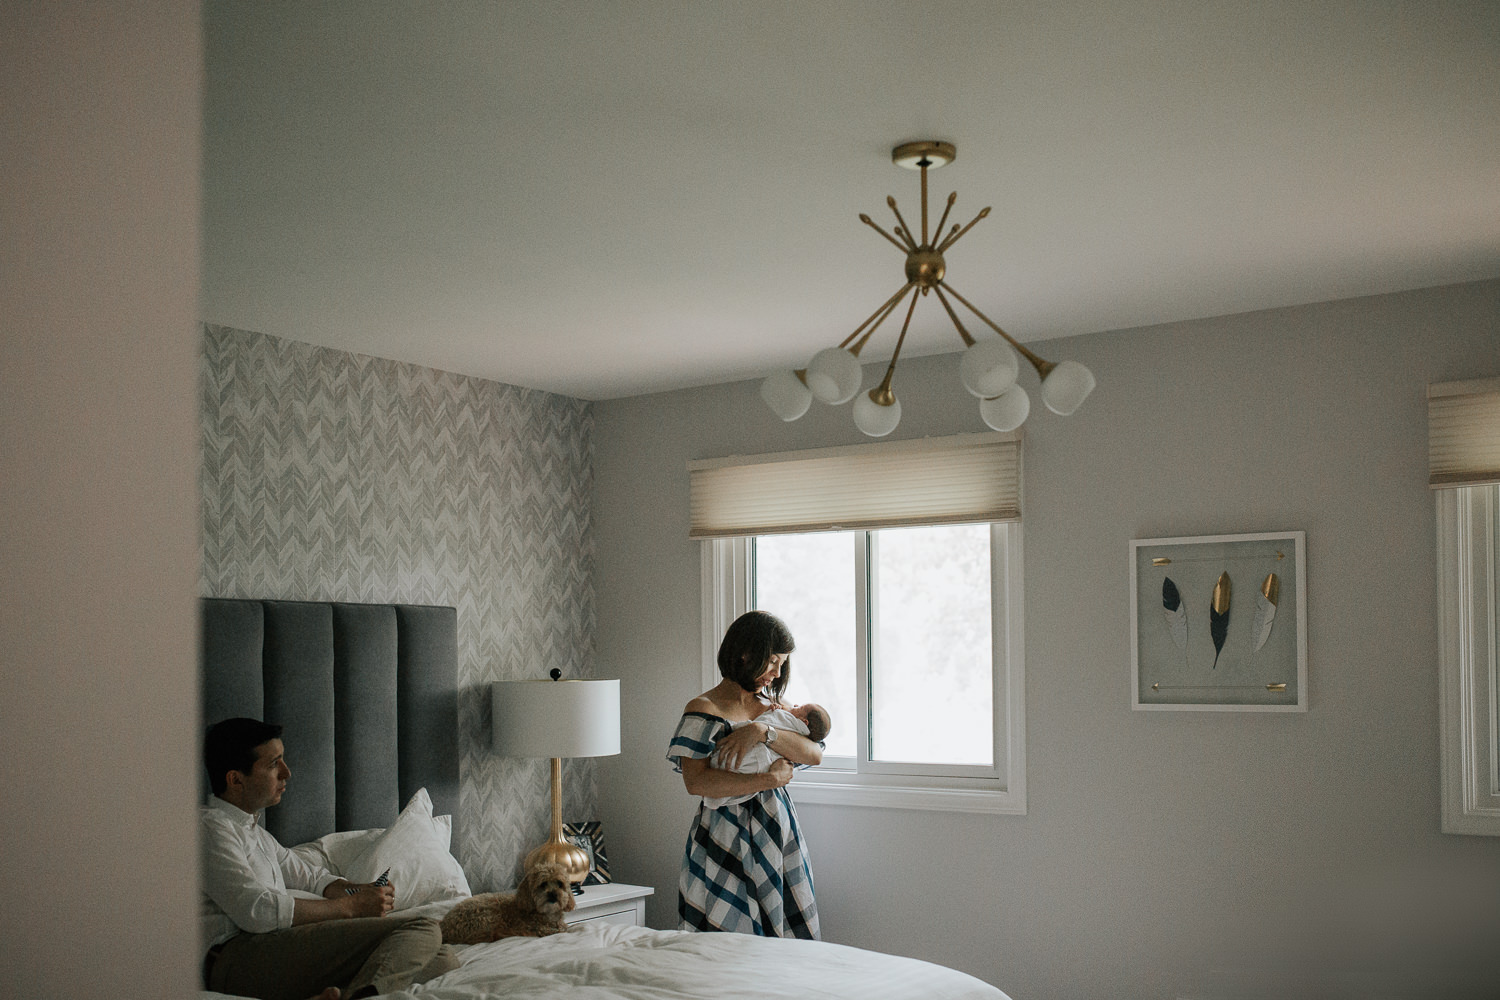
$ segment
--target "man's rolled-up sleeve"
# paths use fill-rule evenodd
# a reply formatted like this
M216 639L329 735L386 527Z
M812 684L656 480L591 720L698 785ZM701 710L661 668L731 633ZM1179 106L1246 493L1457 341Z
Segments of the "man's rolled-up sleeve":
M231 918L242 931L262 933L293 926L294 900L290 893L266 884L256 876L244 854L244 846L220 824L206 821L202 826L202 865L203 889L206 895Z
M321 894L324 889L333 882L338 880L339 876L305 861L298 855L278 845L277 850L277 861L288 888L295 889Z

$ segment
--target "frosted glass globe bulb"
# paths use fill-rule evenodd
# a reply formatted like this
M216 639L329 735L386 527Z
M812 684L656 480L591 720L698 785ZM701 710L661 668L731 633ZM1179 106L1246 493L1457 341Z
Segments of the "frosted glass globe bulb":
M1030 399L1025 390L1019 385L1015 385L997 397L983 399L979 406L981 417L987 426L997 431L1008 432L1014 430L1022 425L1029 415Z
M960 375L962 383L970 393L983 399L998 396L1014 384L1018 373L1018 361L1015 353L1004 341L997 339L984 339L976 342L967 348L960 363Z
M860 394L855 402L853 413L854 421L859 430L870 437L883 437L892 432L898 425L901 414L901 406L899 401L893 397L890 405L881 405L872 398L872 392Z
M1072 361L1065 361L1058 364L1042 381L1041 392L1044 403L1053 412L1063 416L1071 415L1083 402L1096 386L1096 380L1091 371L1082 364Z
M770 375L761 385L761 396L769 408L784 421L790 422L796 420L805 414L809 408L813 397L809 388L795 372L788 370L783 370Z
M864 372L859 366L859 359L841 347L827 347L813 355L812 360L807 363L807 386L814 396L833 406L850 401L859 390L859 383L864 380Z

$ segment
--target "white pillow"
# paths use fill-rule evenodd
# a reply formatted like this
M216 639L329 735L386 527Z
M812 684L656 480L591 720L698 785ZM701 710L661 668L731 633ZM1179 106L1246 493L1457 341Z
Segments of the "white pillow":
M385 831L382 827L358 831L349 831L327 835L319 841L329 862L328 866L331 871L348 879L345 869L366 852Z
M414 794L393 825L384 831L357 857L337 865L337 871L351 882L370 883L390 868L389 878L395 889L395 910L401 910L435 901L471 896L470 888L461 868L448 851L448 839L451 835L451 817L446 827L435 820L429 795L424 788Z
M357 857L367 849L384 830L378 829L334 832L312 841L289 848L290 852L312 866L340 875L342 864Z

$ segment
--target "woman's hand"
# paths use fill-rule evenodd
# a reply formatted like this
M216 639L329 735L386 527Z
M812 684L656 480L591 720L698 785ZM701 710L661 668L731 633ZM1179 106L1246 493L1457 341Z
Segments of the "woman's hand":
M793 765L786 758L776 757L767 773L775 783L770 787L775 788L782 787L791 781L794 773Z
M733 770L738 767L747 753L755 746L763 742L770 727L765 723L752 721L729 732L716 743L716 751L719 755L719 766L727 770Z

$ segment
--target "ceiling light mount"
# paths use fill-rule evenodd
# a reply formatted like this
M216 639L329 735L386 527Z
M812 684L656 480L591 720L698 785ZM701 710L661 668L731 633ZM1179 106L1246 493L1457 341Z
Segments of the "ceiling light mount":
M986 206L964 227L955 223L945 237L943 228L958 196L951 192L944 210L929 238L927 172L953 162L957 148L949 142L923 140L896 145L891 154L896 165L921 171L921 240L903 218L893 196L886 199L898 224L889 233L864 213L858 217L904 254L906 283L839 345L817 352L806 369L779 372L766 379L760 392L767 405L785 421L797 420L809 409L813 397L837 406L859 395L863 374L857 356L884 320L910 295L911 302L882 383L859 397L854 408L855 424L867 435L881 437L893 431L900 420L900 404L891 387L896 365L919 298L934 290L967 349L959 367L964 387L979 399L982 420L994 430L1011 431L1020 426L1029 414L1030 398L1016 382L1019 367L1016 351L1026 358L1038 372L1044 404L1056 414L1070 415L1096 386L1093 374L1077 361L1049 362L1025 348L947 283L944 253L992 211ZM950 301L949 295L1003 339L975 339L966 329Z
M956 146L951 143L933 140L921 140L901 144L892 149L892 161L898 166L914 170L926 168L936 169L949 164L956 158Z

